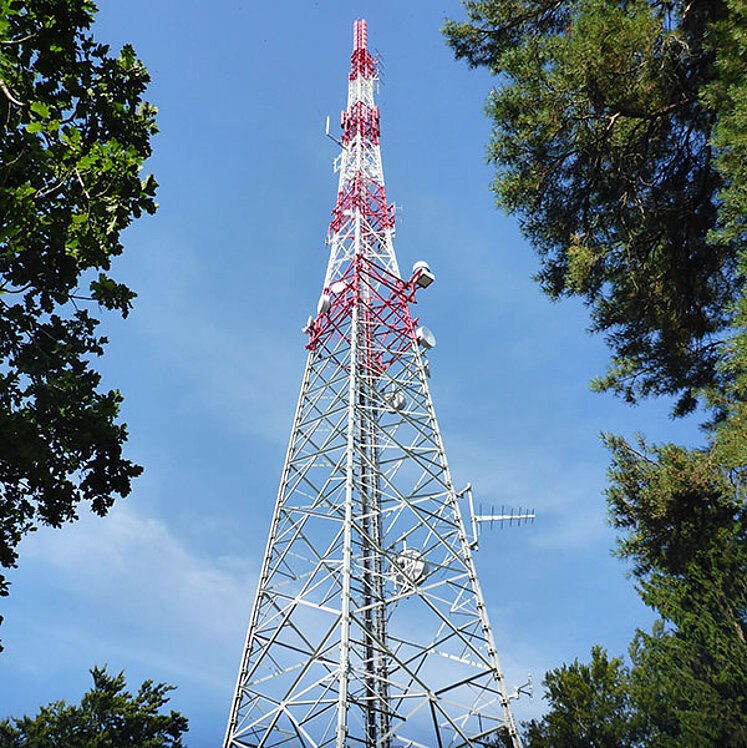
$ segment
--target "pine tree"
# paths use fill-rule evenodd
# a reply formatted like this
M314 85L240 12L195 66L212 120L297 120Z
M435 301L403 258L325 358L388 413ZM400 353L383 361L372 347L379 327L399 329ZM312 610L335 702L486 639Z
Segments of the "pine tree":
M473 65L485 65L500 79L486 106L494 128L488 156L497 171L494 187L500 206L518 214L524 232L539 252L542 264L537 278L549 296L580 295L590 307L592 331L604 333L613 353L610 369L594 386L615 391L631 402L650 393L676 395L678 415L693 410L701 389L720 384L718 364L723 339L733 318L733 301L742 285L736 257L745 240L745 126L744 85L747 57L743 0L676 2L625 0L617 4L599 0L475 0L466 3L468 22L446 22L445 33L456 54Z
M588 701L584 703L576 674L591 672L600 652L592 652L592 664L564 666L547 674L551 708L544 718L525 726L528 746L563 745L747 746L747 583L746 490L747 445L747 143L747 1L739 0L681 2L580 0L468 0L466 23L448 22L444 30L457 56L489 68L500 79L486 106L494 125L489 157L498 170L494 186L499 205L518 214L524 231L541 256L540 284L550 296L581 295L591 309L592 331L604 333L612 351L611 368L593 386L619 394L632 403L646 395L675 395L677 416L691 412L699 401L710 411L705 444L698 448L628 442L620 437L606 436L613 459L607 496L612 523L621 531L617 554L630 563L642 599L661 616L651 632L638 632L631 648L631 668L620 665L622 700L612 704L609 721ZM590 738L587 727L598 723L611 727L608 736Z
M161 710L169 701L167 694L173 687L145 680L135 695L127 691L124 674L109 675L103 667L91 669L94 685L83 697L80 705L68 705L62 700L41 708L36 717L10 718L0 723L0 748L183 748L182 736L188 729L188 720L176 711L162 715Z

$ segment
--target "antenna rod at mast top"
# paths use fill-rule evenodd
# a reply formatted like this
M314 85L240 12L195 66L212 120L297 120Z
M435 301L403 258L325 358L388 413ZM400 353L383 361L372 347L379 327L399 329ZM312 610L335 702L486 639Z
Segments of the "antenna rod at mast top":
M367 48L367 22L363 19L359 19L354 22L354 51L359 49L366 50Z
M367 22L363 19L359 19L354 22L354 46L351 58L351 70L349 78L350 82L355 81L358 76L369 79L376 78L376 62L367 49Z

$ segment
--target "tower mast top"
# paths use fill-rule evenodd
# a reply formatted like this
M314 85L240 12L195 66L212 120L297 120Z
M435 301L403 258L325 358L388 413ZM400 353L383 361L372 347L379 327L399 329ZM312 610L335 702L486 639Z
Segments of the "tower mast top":
M386 270L399 277L399 270L393 248L394 224L394 206L387 202L379 144L380 132L379 111L374 99L377 63L367 48L367 21L360 19L354 22L353 45L348 87L347 108L341 114L341 152L335 162L335 168L339 172L338 193L329 228L327 242L330 246L330 256L324 286L326 291L348 271L350 262L357 256L379 261Z
M374 77L376 70L376 64L374 59L368 51L367 44L367 24L365 20L359 19L354 22L353 52L351 58L351 67L350 80L353 81L360 75L364 77Z
M363 19L359 19L354 22L354 50L363 49L367 49L367 22Z

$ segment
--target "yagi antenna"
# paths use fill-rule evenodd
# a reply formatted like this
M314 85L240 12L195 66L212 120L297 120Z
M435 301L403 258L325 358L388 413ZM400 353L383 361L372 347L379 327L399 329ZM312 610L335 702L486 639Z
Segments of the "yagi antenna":
M472 537L471 548L477 550L482 523L489 523L491 530L495 522L500 524L501 529L506 523L510 526L532 523L536 517L533 509L522 511L521 507L517 512L512 507L507 511L502 505L500 513L496 513L492 506L490 513L483 514L481 505L479 513L475 513L471 482L456 495L460 498L466 495L468 500Z

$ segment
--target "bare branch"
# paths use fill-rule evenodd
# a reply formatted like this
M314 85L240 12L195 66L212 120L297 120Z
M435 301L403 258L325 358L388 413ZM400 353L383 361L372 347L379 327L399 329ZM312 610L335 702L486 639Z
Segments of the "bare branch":
M22 293L28 290L32 285L32 283L29 283L21 287L14 289L9 288L7 283L3 283L0 287L0 294L15 294Z
M78 182L79 182L83 192L90 204L91 197L83 181L79 170L75 167L75 173L77 177Z
M26 36L17 39L7 40L0 40L0 45L9 46L19 44L29 40L37 36L37 32L36 31Z
M24 102L21 101L15 98L8 88L4 80L0 78L0 90L2 90L8 100L14 104L19 107L25 106Z

